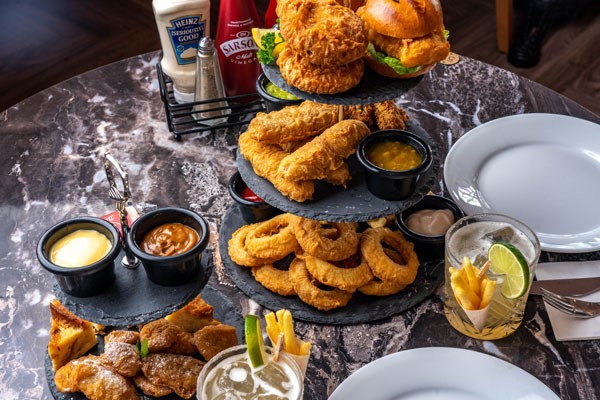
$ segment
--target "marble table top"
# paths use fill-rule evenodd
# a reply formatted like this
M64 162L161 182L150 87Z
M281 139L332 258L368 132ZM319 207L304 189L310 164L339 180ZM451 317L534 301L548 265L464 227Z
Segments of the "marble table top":
M209 284L233 299L241 314L263 311L259 305L240 292L226 274L217 252L219 222L231 203L225 184L235 170L236 135L229 132L206 132L175 141L168 130L155 69L160 53L154 52L115 63L73 78L47 89L0 113L0 328L0 399L52 399L45 377L44 364L50 324L49 301L54 298L52 277L38 264L35 254L36 243L45 229L66 218L82 215L102 215L112 211L101 157L108 149L129 172L133 203L188 207L201 213L211 224L210 251L215 253L214 271ZM297 322L298 335L315 343L305 382L305 399L326 399L342 381L359 368L385 355L408 349L437 346L463 348L489 354L515 364L539 379L562 399L600 399L600 341L559 342L555 340L544 306L538 297L528 301L523 325L513 335L498 341L481 341L468 338L453 330L444 317L440 289L421 304L400 314L367 324L349 325L325 325ZM512 114L539 112L566 114L600 123L600 118L566 98L533 82L505 70L464 57L456 65L439 65L415 88L396 100L418 124L435 138L443 155L462 134L487 121ZM542 254L542 261L600 259L600 252L582 254ZM445 189L440 180L433 191L441 195Z

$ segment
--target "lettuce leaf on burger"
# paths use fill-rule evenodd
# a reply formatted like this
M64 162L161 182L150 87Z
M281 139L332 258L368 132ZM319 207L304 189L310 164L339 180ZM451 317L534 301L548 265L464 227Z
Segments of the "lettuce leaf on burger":
M364 6L359 8L356 13L365 22L369 44L365 59L370 68L382 75L395 78L409 78L425 74L430 70L440 61L446 58L450 51L450 45L447 40L448 32L444 29L442 10L439 0L367 0Z

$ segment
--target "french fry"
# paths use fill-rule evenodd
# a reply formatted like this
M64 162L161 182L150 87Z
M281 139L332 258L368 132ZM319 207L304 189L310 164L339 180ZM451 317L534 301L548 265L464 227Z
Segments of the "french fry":
M461 284L453 284L453 290L456 298L463 308L469 310L473 310L477 309L478 303L478 299L474 297L470 289L466 287Z
M480 284L477 273L478 272L472 264L470 259L468 257L464 257L462 264L462 269L465 273L467 277L470 289L479 297L481 293L480 290Z
M300 341L299 351L299 355L304 356L306 356L310 354L311 344L312 343L308 342Z
M482 296L480 306L482 309L488 306L493 296L495 288L496 282L488 278L484 277L482 281Z
M281 333L276 317L275 313L272 312L265 315L266 326L267 334L273 346L276 346L279 334Z
M286 310L283 314L283 328L284 336L285 350L289 353L297 355L299 354L297 339L295 335L292 316L290 310Z
M296 337L294 329L294 323L292 315L289 310L282 309L265 315L265 319L267 328L267 334L272 343L273 347L277 345L279 339L279 335L283 334L283 350L290 354L297 355L310 355L311 342L305 342Z

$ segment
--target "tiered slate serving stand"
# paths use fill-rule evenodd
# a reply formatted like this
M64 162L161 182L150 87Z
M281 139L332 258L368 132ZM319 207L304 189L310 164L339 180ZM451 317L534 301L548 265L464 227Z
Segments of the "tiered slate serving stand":
M421 176L412 195L402 201L388 201L377 198L368 191L363 170L354 155L347 159L352 179L346 188L331 185L321 181L315 181L315 193L312 200L302 203L291 201L284 196L268 181L256 175L250 163L237 151L237 166L241 176L249 188L268 203L280 210L304 217L329 222L345 222L354 221L362 223L377 218L398 213L418 202L429 192L440 178L440 155L433 138L415 123L409 123L406 129L420 136L431 146L434 159L431 168ZM382 297L366 296L356 291L347 307L322 312L304 303L296 296L284 297L271 292L265 288L253 278L250 268L240 267L232 261L228 254L228 241L236 230L243 225L254 222L244 220L238 205L234 203L223 218L219 234L220 255L228 274L241 291L264 307L273 310L285 308L290 310L296 319L314 323L331 324L348 324L363 323L391 316L414 306L429 296L441 283L443 279L441 260L422 262L415 282L396 295ZM361 105L374 103L398 97L419 84L423 77L408 79L389 79L367 70L359 86L347 92L337 95L313 95L287 85L276 65L263 65L263 70L268 79L281 88L305 100L338 105ZM291 260L285 259L275 266L285 268Z

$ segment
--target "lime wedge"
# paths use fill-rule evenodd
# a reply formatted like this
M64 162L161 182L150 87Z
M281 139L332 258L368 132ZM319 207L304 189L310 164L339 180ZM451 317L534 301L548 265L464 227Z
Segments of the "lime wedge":
M245 316L245 337L249 359L253 367L256 368L265 364L266 356L259 317L250 314Z
M501 288L501 292L506 298L513 299L520 297L526 292L529 286L530 277L528 264L523 255L516 247L509 243L503 242L496 242L489 247L488 254L488 258L490 262L490 266L492 271L497 274L505 274L505 280Z

